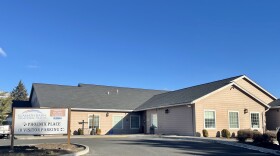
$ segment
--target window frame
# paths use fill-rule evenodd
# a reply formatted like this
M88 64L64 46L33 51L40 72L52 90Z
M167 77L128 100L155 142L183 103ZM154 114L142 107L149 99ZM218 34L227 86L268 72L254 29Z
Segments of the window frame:
M140 121L141 123L140 115L130 115L130 129L140 129L141 124ZM138 128L132 128L132 123L131 125L132 122L131 117L138 117L139 119L139 121Z
M153 115L155 114L157 117L157 126L153 128L157 129L159 127L158 124L158 115L156 111L155 113L151 113L151 121L150 126L153 126Z
M123 127L123 121L125 116L123 115L112 115L112 129L123 129L124 125ZM122 117L121 122L122 120L122 127L120 128L115 128L114 121L114 117Z
M216 111L217 110L211 109L204 109L204 122L203 120L204 124L204 129L216 129L217 125ZM205 112L208 111L213 111L215 116L215 127L213 128L206 128L206 127L205 123L206 125L205 120Z
M99 118L99 122L98 126L100 129L100 119L101 115L99 114L88 114L88 129L91 129L89 128L90 124L89 126L90 121L89 123L90 117L90 116L95 115L93 116L98 116Z
M260 113L261 112L250 112L250 128L253 129L260 129L261 127L260 116L261 118ZM252 114L258 114L259 118L259 128L253 128L252 125Z
M240 129L240 120L239 111L236 111L229 110L228 113L228 119L229 129ZM230 125L230 114L231 112L236 113L237 112L238 116L238 128L231 128Z

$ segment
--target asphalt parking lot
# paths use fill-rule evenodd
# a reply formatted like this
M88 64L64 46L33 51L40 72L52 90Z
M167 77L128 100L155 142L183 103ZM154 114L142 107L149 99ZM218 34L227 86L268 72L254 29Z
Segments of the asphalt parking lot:
M91 156L112 156L110 155L119 156L168 156L193 155L255 155L266 155L265 153L261 153L256 151L225 145L215 143L211 143L204 141L192 141L173 139L159 138L137 137L130 137L126 138L79 138L71 139L71 143L77 143L86 145L90 147L90 152L86 155ZM65 142L68 140L64 139L41 139L39 140L15 140L15 145L22 144L32 144L42 143ZM10 144L10 140L1 139L0 144L1 146Z

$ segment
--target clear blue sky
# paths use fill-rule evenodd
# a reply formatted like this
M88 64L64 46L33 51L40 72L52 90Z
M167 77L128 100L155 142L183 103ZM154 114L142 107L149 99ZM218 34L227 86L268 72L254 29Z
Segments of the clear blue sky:
M17 84L22 79L29 92L33 82L44 83L75 85L82 83L173 90L238 75L245 74L276 96L280 97L280 73L279 69L280 47L280 1L219 0L221 1L197 0L189 1L185 0L167 1L162 0L132 1L114 0L110 1L74 0L14 1L4 0L0 2L0 63L1 67L0 90L11 91Z

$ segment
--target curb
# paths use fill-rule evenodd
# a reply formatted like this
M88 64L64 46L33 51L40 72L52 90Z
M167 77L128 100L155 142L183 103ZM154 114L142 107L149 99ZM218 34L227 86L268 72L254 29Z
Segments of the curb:
M60 155L63 156L78 156L87 154L89 151L89 147L86 145L74 143L71 144L76 145L83 146L85 149L81 151L75 153ZM15 145L18 146L26 146L39 145L37 144L23 144L19 145Z
M71 138L72 139L87 138L85 139L96 138L136 138L141 137L141 138L145 137L152 138L156 138L160 136L158 135L137 135L133 134L131 135L71 135L70 139ZM33 140L50 139L67 139L67 136L15 136L15 139L18 140Z
M229 145L233 146L247 149L252 150L258 151L264 153L278 155L280 155L280 152L276 150L269 149L261 147L253 146L254 145L249 145L241 143L236 143L224 141L216 141L216 143L225 144L225 145Z
M130 137L132 136L124 135L96 135L98 136L91 135L87 136L89 135L83 135L79 136L72 136L69 138L73 139L88 138L86 139L93 138L123 138ZM16 136L15 139L18 140L34 140L49 139L67 139L67 136L45 136L29 137L23 137L19 136L21 137Z
M89 151L89 147L86 145L81 144L71 143L75 145L84 146L85 148L85 149L81 151L74 153L61 155L64 156L79 156L87 154Z
M249 145L241 143L228 141L222 140L205 139L203 138L187 138L183 137L177 138L179 137L158 136L161 138L177 139L186 140L194 140L205 141L213 143L217 143L227 145L238 147L251 150L258 151L263 153L276 155L280 155L280 151L269 149L261 147L253 146L254 145Z

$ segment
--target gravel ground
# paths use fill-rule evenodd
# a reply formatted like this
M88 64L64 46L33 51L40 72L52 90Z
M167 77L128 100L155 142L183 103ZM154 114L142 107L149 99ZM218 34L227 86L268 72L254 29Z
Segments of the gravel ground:
M70 145L58 143L46 143L42 144L25 146L15 146L13 152L10 151L10 146L0 146L0 150L1 156L34 156L57 156L63 154L68 154L80 151L84 149L83 147L75 145Z

